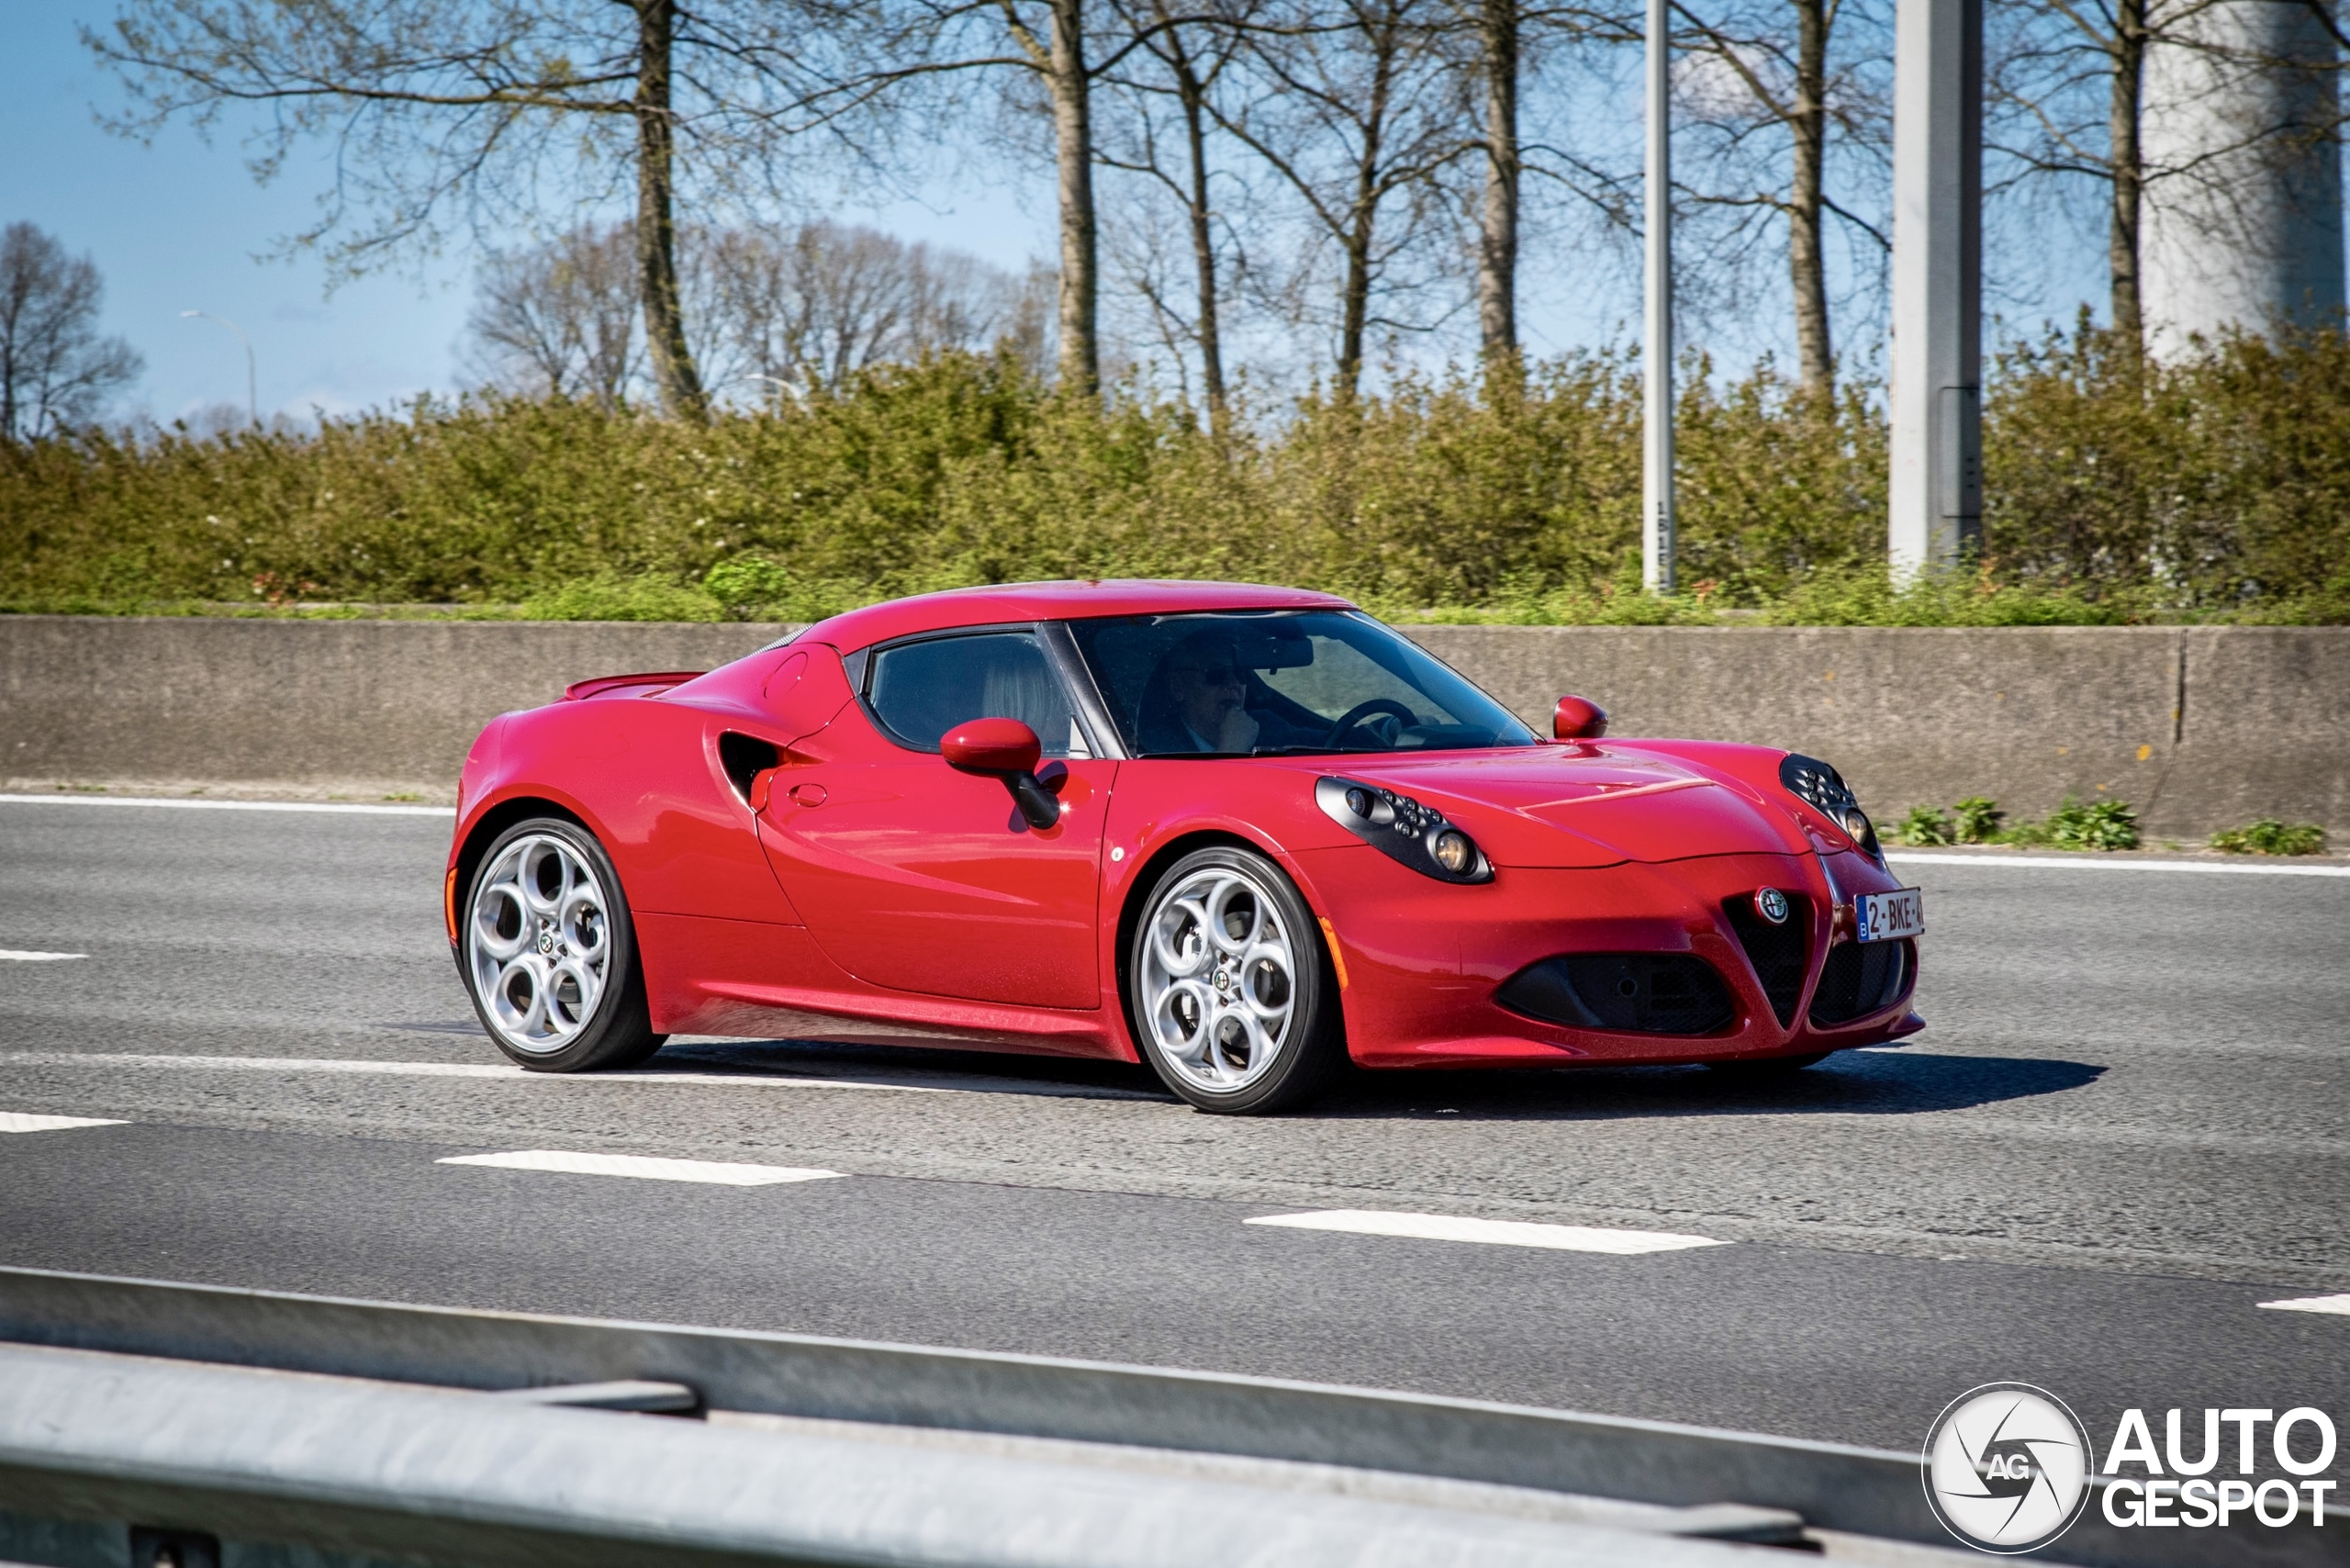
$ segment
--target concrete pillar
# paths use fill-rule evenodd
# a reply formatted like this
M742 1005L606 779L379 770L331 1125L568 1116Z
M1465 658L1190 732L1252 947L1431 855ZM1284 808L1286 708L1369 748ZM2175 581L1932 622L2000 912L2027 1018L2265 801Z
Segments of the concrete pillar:
M2150 348L2158 353L2182 351L2193 333L2211 337L2231 325L2263 330L2272 320L2321 321L2344 304L2344 219L2339 141L2333 129L2338 104L2335 45L2322 20L2300 0L2218 0L2210 6L2186 7L2149 42L2142 112L2143 154L2149 177L2142 240L2144 310Z
M1673 312L1671 232L1669 0L1647 0L1645 216L1644 408L1642 521L1643 587L1650 593L1670 594L1674 591L1673 361Z
M1889 557L1897 581L1956 564L1964 547L1979 542L1981 526L1980 392L1982 0L1898 0L1897 19L1890 413Z

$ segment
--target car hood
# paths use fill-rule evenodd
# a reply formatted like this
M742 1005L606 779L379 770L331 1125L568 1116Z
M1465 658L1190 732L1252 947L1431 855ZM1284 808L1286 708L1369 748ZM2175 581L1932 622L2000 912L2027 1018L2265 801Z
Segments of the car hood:
M1497 753L1452 753L1406 759L1389 756L1332 756L1319 771L1380 785L1439 809L1474 836L1496 866L1593 867L1631 860L1654 863L1707 856L1758 852L1807 852L1812 846L1791 814L1761 799L1750 786L1675 758L1613 745L1561 745Z

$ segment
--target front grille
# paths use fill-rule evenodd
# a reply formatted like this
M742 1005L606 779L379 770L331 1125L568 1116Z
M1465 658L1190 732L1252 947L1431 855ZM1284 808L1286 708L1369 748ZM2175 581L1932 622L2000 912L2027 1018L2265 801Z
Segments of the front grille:
M1716 970L1703 959L1687 954L1571 954L1543 960L1519 972L1498 990L1497 1001L1519 1014L1568 1026L1659 1035L1689 1036L1708 1034L1728 1025L1736 1014L1730 992Z
M1808 901L1803 894L1788 892L1789 917L1776 926L1764 920L1754 907L1751 894L1727 900L1724 908L1781 1026L1791 1025L1806 978L1807 937L1811 925Z
M1814 1025L1824 1026L1838 1025L1885 1010L1900 1001L1915 972L1914 943L1907 940L1842 945L1831 949L1807 1016Z

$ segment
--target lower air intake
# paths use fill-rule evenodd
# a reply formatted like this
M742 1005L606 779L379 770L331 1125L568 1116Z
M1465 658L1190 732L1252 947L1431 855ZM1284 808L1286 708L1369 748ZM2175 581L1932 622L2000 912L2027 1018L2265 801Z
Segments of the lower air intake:
M1793 1021L1806 979L1807 935L1811 925L1809 902L1803 894L1785 893L1789 911L1786 920L1775 925L1764 920L1755 908L1751 895L1742 895L1725 901L1725 913L1749 958L1779 1024L1784 1027Z
M1916 972L1914 945L1910 940L1861 944L1847 943L1830 950L1807 1016L1815 1025L1834 1025L1881 1012L1901 1001Z
M1497 1001L1519 1014L1566 1026L1657 1035L1691 1036L1708 1034L1728 1025L1736 1014L1732 996L1718 973L1703 959L1687 954L1604 954L1563 956L1544 960L1519 972L1498 990Z

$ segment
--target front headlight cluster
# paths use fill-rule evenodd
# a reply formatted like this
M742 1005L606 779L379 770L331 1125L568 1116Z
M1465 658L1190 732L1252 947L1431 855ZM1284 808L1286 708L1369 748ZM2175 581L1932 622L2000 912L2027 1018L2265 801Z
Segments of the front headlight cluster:
M1778 774L1785 788L1845 831L1864 852L1883 865L1884 856L1873 824L1852 790L1833 767L1818 759L1797 754L1788 754L1781 762Z
M1316 781L1315 801L1326 813L1360 839L1412 869L1443 881L1464 884L1491 882L1494 869L1472 837L1432 807L1379 786L1337 777L1325 777Z

